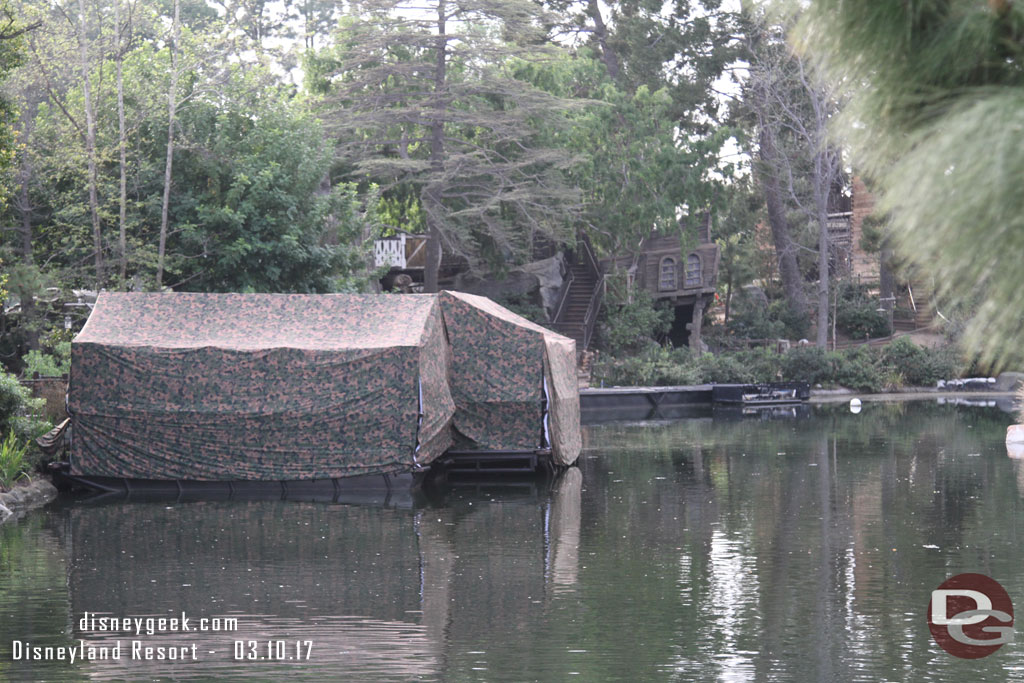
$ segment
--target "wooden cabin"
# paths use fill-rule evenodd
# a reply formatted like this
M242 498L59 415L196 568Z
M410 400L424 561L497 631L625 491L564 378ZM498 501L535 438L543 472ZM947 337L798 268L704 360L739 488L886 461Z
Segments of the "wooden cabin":
M668 300L674 308L675 314L669 338L677 346L688 345L692 348L700 348L701 320L705 309L715 295L721 250L710 236L710 215L706 215L695 230L689 230L683 222L680 233L665 235L652 233L641 245L638 251L602 261L602 270L609 278L623 273L627 287L637 287L647 290L655 300Z

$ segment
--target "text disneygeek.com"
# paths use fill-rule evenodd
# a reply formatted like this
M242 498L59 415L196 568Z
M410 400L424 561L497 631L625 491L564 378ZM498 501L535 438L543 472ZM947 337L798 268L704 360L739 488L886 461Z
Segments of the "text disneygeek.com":
M190 617L183 612L172 617L120 617L86 611L77 622L78 632L83 635L92 633L122 635L126 638L112 641L106 638L93 642L83 639L68 645L44 645L24 640L11 640L11 658L15 661L63 661L71 663L85 661L117 660L196 661L204 654L215 655L222 653L236 660L306 661L310 659L313 647L313 641L260 640L235 640L230 643L203 640L201 647L197 642L169 644L165 642L158 644L142 639L141 636L162 636L166 634L236 632L239 626L237 617Z

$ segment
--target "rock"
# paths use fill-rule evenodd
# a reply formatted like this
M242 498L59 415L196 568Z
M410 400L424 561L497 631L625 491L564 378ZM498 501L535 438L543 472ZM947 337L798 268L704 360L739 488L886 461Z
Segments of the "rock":
M46 479L40 476L25 486L18 486L8 492L0 493L0 522L10 516L4 514L3 509L9 513L14 512L21 514L30 509L42 506L57 496L57 489Z
M4 495L5 500L3 502L10 506L20 507L20 504L24 502L27 496L27 493L23 487L16 487Z
M1024 381L1024 373L1018 372L1002 372L996 379L993 389L997 391L1016 391Z
M742 289L742 296L758 308L767 309L769 304L768 297L762 288L756 285L745 285Z
M560 253L550 258L525 264L510 270L503 279L487 278L471 273L463 273L456 277L453 290L484 296L499 301L511 298L523 298L535 305L543 307L548 315L549 319L553 316L563 282L565 269L562 254Z

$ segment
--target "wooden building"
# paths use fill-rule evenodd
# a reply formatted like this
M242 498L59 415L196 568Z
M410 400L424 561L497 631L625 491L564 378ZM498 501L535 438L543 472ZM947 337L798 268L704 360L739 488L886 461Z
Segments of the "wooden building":
M607 277L624 277L627 288L636 287L647 290L656 301L664 300L670 303L675 313L669 337L675 346L689 345L693 349L700 348L701 321L705 309L715 295L721 250L710 236L710 213L692 230L682 223L680 233L667 235L652 233L640 246L637 251L602 261L602 269Z

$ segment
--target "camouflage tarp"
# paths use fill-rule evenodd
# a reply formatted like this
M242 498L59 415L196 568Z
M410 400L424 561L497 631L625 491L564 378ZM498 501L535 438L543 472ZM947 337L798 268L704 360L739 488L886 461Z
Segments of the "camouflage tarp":
M275 480L324 478L409 469L429 462L449 448L453 404L447 383L449 352L437 298L413 296L138 293L101 293L88 323L73 343L69 406L73 422L71 474L133 478L210 480L238 479Z
M567 465L577 460L581 447L575 342L525 319L484 297L456 292L444 292L439 295L452 351L450 388L456 404L454 421L457 443L477 450L530 450L546 444L551 446L555 463Z

